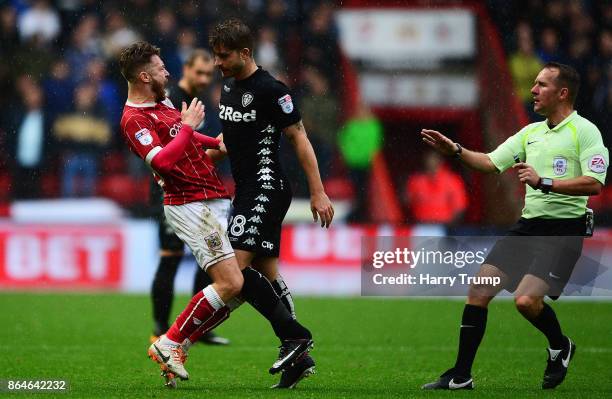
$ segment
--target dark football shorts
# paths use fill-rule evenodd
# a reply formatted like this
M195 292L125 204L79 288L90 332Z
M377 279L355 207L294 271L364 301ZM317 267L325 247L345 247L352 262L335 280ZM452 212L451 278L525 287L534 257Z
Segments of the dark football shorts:
M238 190L234 199L228 231L228 235L233 248L253 252L257 255L268 257L278 257L280 252L280 243L282 223L290 205L292 196L290 189L285 185L285 189L266 190L262 188L251 190L246 190L242 194Z
M160 249L175 252L184 250L184 244L174 232L174 231L167 221L163 209L163 191L155 181L152 181L150 188L150 202L151 212L155 219L157 219L158 225L158 233Z
M169 224L163 212L159 218L159 229L158 233L159 237L160 249L175 252L184 250L184 244L182 240L175 234L173 229Z
M553 299L557 299L562 293L565 286L569 280L582 251L585 231L585 217L573 219L544 219L540 218L526 219L522 218L509 230L505 236L496 242L484 262L498 268L508 276L508 281L504 288L511 292L515 291L522 278L528 273L544 280L550 287L547 295Z

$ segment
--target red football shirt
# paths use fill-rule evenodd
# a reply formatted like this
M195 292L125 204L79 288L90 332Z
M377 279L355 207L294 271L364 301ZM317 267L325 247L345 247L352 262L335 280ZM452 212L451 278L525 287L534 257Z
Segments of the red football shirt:
M191 202L221 198L230 198L217 174L212 162L196 139L192 138L184 152L184 156L178 161L167 175L161 175L153 170L153 175L164 191L164 205L179 205ZM171 101L167 99L159 103L151 103L135 104L129 101L125 105L120 125L122 133L131 150L150 165L152 158L177 135L182 126L180 112L173 107Z

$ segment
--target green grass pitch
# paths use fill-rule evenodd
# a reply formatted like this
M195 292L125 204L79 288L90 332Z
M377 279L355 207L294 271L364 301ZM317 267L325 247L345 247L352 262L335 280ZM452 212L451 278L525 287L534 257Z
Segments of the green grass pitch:
M296 298L298 316L315 334L316 344L313 356L317 362L317 374L301 383L297 390L280 392L268 389L278 377L268 375L267 370L277 354L277 343L268 324L247 305L239 309L218 331L232 340L231 346L223 348L198 345L192 349L187 366L192 379L180 383L177 391L164 388L156 366L145 356L151 324L149 299L146 295L0 293L0 356L3 366L0 372L0 379L32 379L61 378L70 380L70 391L61 394L41 393L36 397L163 398L414 398L530 398L612 398L612 302L563 302L553 305L567 333L577 342L578 349L565 382L554 391L541 391L540 386L546 358L544 337L518 314L510 301L494 301L490 307L487 332L475 363L474 374L476 389L471 392L422 392L420 385L436 377L454 362L462 305L461 301L346 298ZM189 299L182 295L175 302L175 312ZM0 397L27 397L27 393L12 394L0 393Z

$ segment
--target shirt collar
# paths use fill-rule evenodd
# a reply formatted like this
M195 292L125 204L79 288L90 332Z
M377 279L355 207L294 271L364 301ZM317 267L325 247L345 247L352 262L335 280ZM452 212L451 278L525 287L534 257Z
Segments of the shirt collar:
M155 107L157 103L153 102L143 103L134 103L128 100L127 102L126 100L126 105L137 108L146 108Z
M577 112L578 111L574 111L569 115L562 121L558 124L552 129L548 129L554 131L558 131L559 129L568 123L572 120L578 115ZM546 119L545 122L546 126L548 126L548 119Z

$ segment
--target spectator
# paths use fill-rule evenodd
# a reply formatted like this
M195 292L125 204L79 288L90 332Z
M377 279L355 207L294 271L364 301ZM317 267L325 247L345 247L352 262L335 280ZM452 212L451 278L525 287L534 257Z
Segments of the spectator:
M5 59L10 59L16 51L19 45L19 38L16 20L16 11L12 6L0 6L0 55Z
M106 15L105 24L105 32L102 40L105 58L116 58L122 49L135 42L141 39L137 31L128 25L123 15L118 10L113 10Z
M283 69L281 63L279 52L278 50L277 35L275 30L268 26L263 26L259 31L259 38L257 46L255 50L255 56L259 65L260 65L274 76L276 76Z
M336 136L338 129L338 121L339 107L336 99L331 93L327 79L315 68L310 67L305 70L306 93L301 101L302 119L318 160L320 174L323 180L330 177L333 157L336 144Z
M371 166L374 156L379 152L382 145L382 125L363 102L358 108L355 116L346 122L340 131L338 139L340 151L344 161L349 170L349 176L352 182L355 196L352 209L346 219L350 222L363 222L367 220L368 211L367 207L369 194L368 190Z
M18 74L26 74L38 81L42 81L49 71L49 66L54 57L52 52L52 48L48 46L42 41L41 37L36 35L31 37L27 41L20 44L12 60L13 73Z
M58 115L69 112L73 105L74 86L70 74L70 68L65 59L60 58L52 63L49 76L43 82L43 87L46 100L45 108L47 112L50 124L52 124Z
M427 151L423 158L423 171L415 173L409 177L405 187L405 195L413 220L417 223L424 223L452 225L460 221L467 206L467 197L464 184L460 176L448 169L442 162L439 154L433 151Z
M76 85L87 78L87 64L94 59L102 56L101 42L99 38L98 23L97 17L92 14L84 16L75 29L71 37L71 45L66 52L66 59L69 63L73 81Z
M154 29L152 33L153 41L160 49L163 55L166 68L169 72L171 77L177 78L181 75L182 67L183 65L177 52L177 48L176 44L177 38L177 23L174 11L165 7L160 9L155 18L154 23Z
M26 41L35 36L39 37L43 43L48 43L55 39L59 34L61 29L60 19L56 10L52 8L47 0L34 0L32 7L28 9L20 16L18 25L21 38Z
M101 59L97 58L90 61L87 66L87 74L89 82L96 85L98 92L98 97L103 110L104 117L111 125L114 129L118 128L123 108L123 103L120 94L118 85L114 81L107 78L107 68L106 63Z
M330 81L334 87L338 81L338 68L340 57L338 46L338 34L333 22L333 6L329 3L323 2L315 7L310 17L304 37L303 43L305 44L304 53L304 64L313 65L319 68Z
M176 53L182 65L185 63L197 47L197 40L196 31L192 28L182 28L177 36L177 48Z
M514 83L515 89L526 110L532 121L538 120L537 116L533 111L531 89L533 85L533 80L542 68L542 61L535 55L531 29L525 22L518 24L516 31L518 50L510 56L510 70Z
M62 149L64 165L62 184L62 195L66 197L79 196L94 196L98 174L98 163L103 151L111 140L111 128L108 122L104 119L98 98L96 86L90 83L83 83L75 89L75 108L73 112L59 117L55 122L53 128L54 135Z
M564 56L561 50L560 45L559 32L555 28L551 27L547 27L543 29L540 38L540 47L538 51L538 56L544 63L551 62L564 62Z
M40 86L33 80L24 74L19 78L18 85L19 100L11 110L8 123L6 128L8 136L10 157L13 161L13 198L36 198L40 196L40 181L41 173L50 153L49 146L49 139L47 131L47 122L43 105L43 92Z

